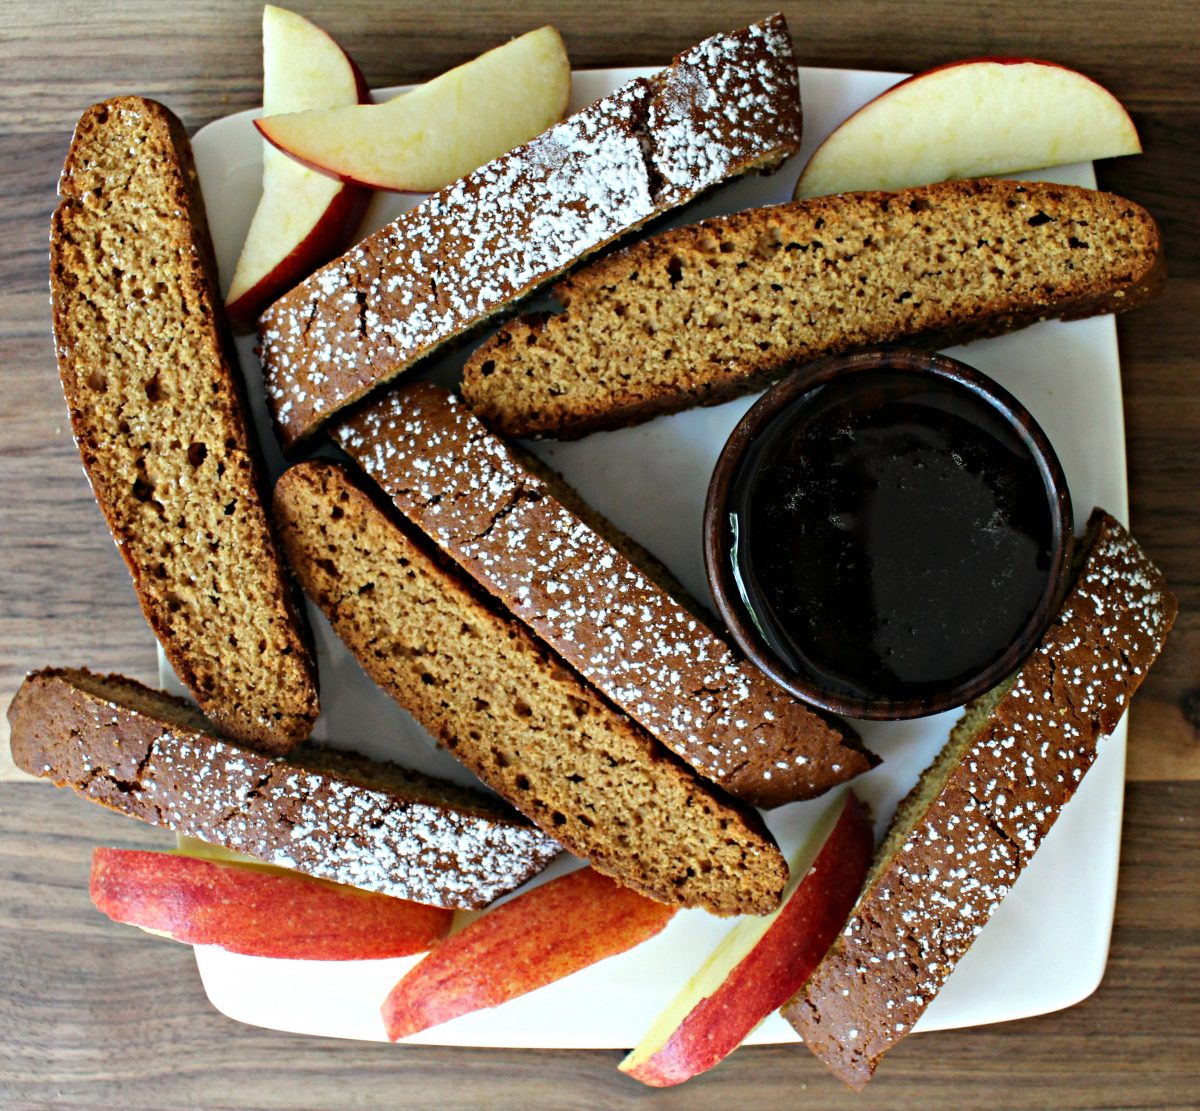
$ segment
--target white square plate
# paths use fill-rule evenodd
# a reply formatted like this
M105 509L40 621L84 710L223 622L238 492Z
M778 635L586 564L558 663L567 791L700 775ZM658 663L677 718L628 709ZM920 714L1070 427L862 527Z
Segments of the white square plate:
M1017 1019L1072 1005L1096 989L1105 965L1115 897L1124 778L1125 728L1122 722L1034 861L915 1028L926 1031ZM662 559L699 598L708 599L699 540L702 504L711 468L729 432L753 399L748 398L569 443L540 442L532 448L565 475L589 502ZM1068 323L1051 322L952 352L999 380L1029 408L1056 446L1069 481L1078 521L1098 503L1123 520L1127 511L1122 404L1115 327L1111 317ZM426 1044L562 1048L622 1048L632 1046L731 924L698 911L680 912L661 935L637 948L493 1010L467 1015L409 1039ZM293 1032L383 1041L379 1006L394 983L417 958L356 962L274 961L200 947L196 956L208 997L219 1010L246 1023ZM323 709L315 737L467 783L473 778L365 676L314 610ZM247 111L207 125L193 142L222 276L227 283L260 192L260 141ZM808 69L801 71L806 140L799 156L773 176L736 181L676 221L788 200L799 169L820 140L852 111L899 79L897 74ZM956 714L905 723L860 723L866 741L885 761L853 785L885 826L897 802L942 745ZM283 466L266 416L252 337L238 344L273 478ZM576 73L572 109L576 110L645 71L624 69ZM776 809L767 820L787 853L827 801ZM420 199L379 193L367 217L373 229ZM796 1041L793 1031L773 1014L746 1040L751 1044ZM1067 183L1095 185L1090 164L1035 175ZM440 380L453 382L463 355L429 367ZM181 689L163 663L163 685ZM565 858L546 874L556 875L575 863Z

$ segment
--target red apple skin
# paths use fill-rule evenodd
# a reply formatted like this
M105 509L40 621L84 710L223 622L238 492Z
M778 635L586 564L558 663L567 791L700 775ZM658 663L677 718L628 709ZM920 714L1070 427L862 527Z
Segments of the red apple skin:
M358 182L354 179L345 175L332 171L328 168L302 157L287 149L275 139L270 126L270 117L261 117L253 121L255 127L262 139L293 160L310 170L346 184L355 185L368 189L374 189L369 183Z
M1071 68L1061 64L1041 59L1012 56L980 56L943 63L902 79L867 102L849 116L834 130L838 130L857 116L873 106L877 102L904 87L938 72L979 63L988 63L1002 66L1032 64L1067 70ZM1094 84L1099 84L1084 74L1079 74Z
M410 955L427 950L448 933L454 912L296 874L283 874L250 865L201 859L168 852L136 851L101 847L94 849L89 892L95 907L116 921L163 933L183 943L216 945L231 952L262 957L319 960L377 959Z
M1111 95L1108 90L1093 79L1082 73L1060 63L1038 58L1014 56L979 56L944 63L903 79L879 94L849 117L846 122L884 97L907 85L936 73L968 65L983 63L1005 66L1020 65L1036 65L1059 69L1074 73Z
M226 306L227 316L234 333L247 334L256 331L258 318L267 307L327 262L341 254L353 241L373 194L370 189L347 185L334 198L308 232L274 268ZM338 49L349 66L354 78L359 104L372 103L370 88L358 64L326 31L318 28Z
M347 185L340 190L308 233L273 269L228 305L225 309L235 333L244 334L256 331L258 318L267 307L327 262L341 254L352 243L373 194L370 189Z
M843 927L861 891L874 851L872 824L865 809L853 793L848 793L841 814L810 869L765 935L712 994L698 1002L661 1048L638 1066L621 1070L648 1086L663 1087L678 1084L710 1068L728 1056L761 1021L791 998L802 986Z
M355 79L359 104L365 104L372 103L371 91L363 73L354 58L338 44L338 47L346 58Z
M496 1006L633 947L662 931L677 909L659 904L586 867L548 882L488 912L437 947L393 988L381 1010L389 1038L394 1041L472 1011Z
M835 130L839 130L856 117L870 108L877 102L903 87L941 71L979 63L988 63L1002 66L1032 64L1056 68L1078 73L1067 66L1043 59L1012 56L980 56L944 63L903 79L876 96L846 118ZM1103 89L1099 84L1085 74L1078 74Z

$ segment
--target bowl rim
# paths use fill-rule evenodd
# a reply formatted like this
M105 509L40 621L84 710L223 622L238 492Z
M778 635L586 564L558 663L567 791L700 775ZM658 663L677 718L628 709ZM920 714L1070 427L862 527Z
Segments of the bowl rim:
M847 354L829 355L798 367L765 391L736 424L719 455L708 486L703 517L703 551L706 576L719 613L739 647L754 664L790 693L820 710L862 720L900 720L928 716L966 704L999 684L1019 667L1054 619L1069 582L1074 534L1070 494L1063 469L1047 435L1026 408L1008 390L974 367L940 353L904 347L874 347ZM904 699L865 698L830 691L786 666L764 641L747 614L727 556L732 543L727 506L734 479L751 444L784 411L827 382L852 374L888 370L909 374L929 373L972 392L997 410L1028 444L1041 476L1052 518L1051 564L1039 604L1006 651L993 662L954 686L936 694Z

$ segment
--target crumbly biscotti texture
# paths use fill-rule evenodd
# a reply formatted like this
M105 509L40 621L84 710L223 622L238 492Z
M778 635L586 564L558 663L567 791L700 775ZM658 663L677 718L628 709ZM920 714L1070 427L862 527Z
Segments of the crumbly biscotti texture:
M529 469L509 446L488 430L453 393L420 382L389 393L356 410L333 429L334 438L382 489L405 517L601 693L705 777L753 805L772 806L817 795L873 766L854 733L835 719L818 716L737 655L712 628L560 500L555 489Z
M429 198L282 297L260 318L260 347L268 398L283 445L290 449L333 414L445 344L464 335L594 251L733 175L773 167L799 148L801 124L797 71L785 20L777 15L741 30L704 40L650 79L639 78Z
M1115 728L1170 630L1178 607L1158 569L1115 519L1098 510L1092 516L1082 567L1054 625L1011 681L969 707L937 759L901 805L849 922L801 992L782 1011L810 1049L852 1088L865 1086L886 1051L906 1036L1018 878L1096 757L1098 742Z
M765 913L776 907L787 878L787 865L758 815L705 783L629 719L614 710L510 616L494 609L453 565L411 539L390 508L379 505L337 464L310 461L289 469L275 488L275 513L289 558L306 590L371 677L476 774L566 848L623 884L667 904L702 907L716 914Z
M577 271L554 288L563 311L513 320L473 354L464 371L463 394L471 406L501 435L570 438L695 406L715 404L763 386L796 363L864 346L896 341L936 348L1009 331L1050 318L1070 319L1133 308L1158 292L1165 274L1159 230L1147 212L1120 196L1048 183L975 180L947 182L895 192L843 194L748 211L661 233Z
M177 675L224 734L267 751L285 752L308 737L318 713L316 671L304 617L270 525L235 358L224 320L202 200L188 142L181 123L163 106L141 98L121 97L89 107L78 124L63 172L51 233L51 281L57 359L75 438L93 491L133 578L142 609Z
M208 722L183 701L119 676L104 676L77 669L47 669L28 676L8 709L13 756L18 766L118 812L309 875L431 905L456 908L479 908L520 885L556 857L561 847L500 801L399 767L326 748L305 745L285 758L270 757L216 736Z

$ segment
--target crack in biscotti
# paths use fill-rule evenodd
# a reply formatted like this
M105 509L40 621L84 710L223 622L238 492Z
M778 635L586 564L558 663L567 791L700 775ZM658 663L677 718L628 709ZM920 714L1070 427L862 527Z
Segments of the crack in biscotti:
M1015 861L1026 861L1032 854L1032 850L1027 849L1007 831L992 812L990 804L986 800L986 796L969 787L965 791L977 808L979 814L986 825L1009 850Z
M368 331L366 317L367 311L367 294L360 289L354 292L356 320L356 330L359 336L365 341L368 337Z
M321 306L321 302L314 297L309 304L309 310L307 315L300 327L300 335L306 338L315 321L318 310ZM260 358L262 357L260 348Z
M489 523L483 530L469 537L469 542L476 542L488 538L492 532L510 516L521 508L539 499L529 497L529 491L517 488L493 514ZM435 504L432 499L426 505Z
M137 805L142 805L153 811L154 816L144 819L157 826L167 826L165 811L147 791L144 784L138 779L128 779L117 775L111 770L88 767L84 778L71 785L77 793L124 813L133 813L125 809L126 803L119 807L108 801L114 793L123 796L136 796ZM138 765L138 776L153 752L152 748ZM107 785L108 790L102 791L97 788L97 782Z
M631 107L630 126L639 150L648 193L652 202L656 207L667 181L657 167L657 145L653 130L650 125L650 114L654 103L662 94L665 84L665 75L661 72L645 83L645 95L638 98Z
M214 825L218 828L222 828L236 817L244 817L249 803L256 799L264 798L263 789L278 769L269 768L264 773L260 774L241 798L235 801L234 805L215 819Z

